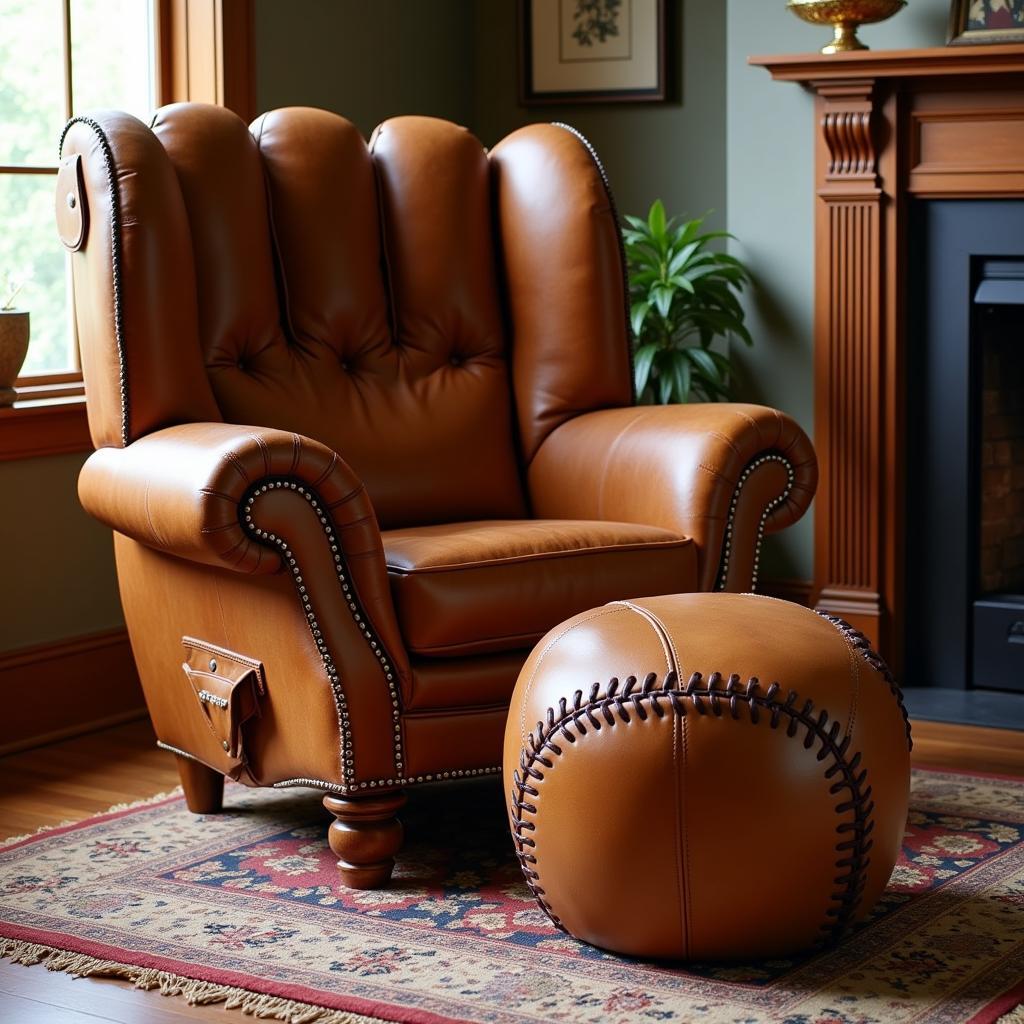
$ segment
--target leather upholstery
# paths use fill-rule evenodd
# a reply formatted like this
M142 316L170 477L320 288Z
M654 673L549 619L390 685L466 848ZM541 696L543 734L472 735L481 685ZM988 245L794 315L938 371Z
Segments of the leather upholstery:
M79 488L85 508L114 530L122 601L141 677L160 743L259 785L309 783L355 796L440 777L496 771L506 704L526 646L561 617L602 600L711 586L727 550L737 551L719 583L749 587L762 517L770 530L801 514L813 492L813 456L804 435L786 417L753 407L633 411L622 266L614 209L601 169L585 141L562 126L534 125L515 133L488 154L466 130L436 119L402 116L383 123L367 146L349 121L324 111L294 108L265 114L248 129L230 112L197 103L158 110L151 127L113 111L74 119L64 134L60 188L79 190L75 217L59 192L58 227L71 255L94 454L83 469ZM182 637L230 652L230 664L261 664L266 685L251 704L226 709L239 731L222 750L182 668ZM635 446L621 441L618 416L637 419ZM772 451L783 463L753 466Z
M286 109L258 118L251 135L236 116L222 108L175 105L158 112L154 127L182 186L196 257L200 344L221 414L230 421L274 426L314 438L343 454L365 485L383 525L462 518L522 516L525 511L512 437L506 343L499 307L494 244L491 236L487 158L480 143L462 128L432 118L398 117L377 128L369 149L351 122L323 111Z
M496 520L386 531L382 537L397 617L407 648L413 655L443 657L530 648L553 623L608 599L610 595L667 593L696 587L696 559L692 541L665 530L626 523L561 520L502 521Z
M544 910L571 934L609 950L646 958L741 959L786 956L837 937L875 905L896 862L905 826L909 794L909 730L899 691L882 662L852 628L790 603L749 595L695 593L611 604L587 611L555 627L533 650L519 677L508 720L504 764L510 819L525 876Z
M717 582L732 590L747 589L755 572L760 533L772 533L796 522L812 499L817 483L817 465L813 449L804 432L786 415L765 407L735 404L696 404L612 409L575 417L550 435L530 464L528 480L533 514L545 517L597 518L646 523L691 536L697 545L700 563L698 589L713 589ZM726 559L721 557L729 520L743 515ZM742 479L744 501L730 507ZM755 461L765 456L782 456L755 467Z
M556 125L531 125L510 134L490 154L504 262L511 334L514 338L513 365L518 420L524 459L529 462L546 436L560 424L587 410L630 405L633 399L621 241L611 195L594 156L571 131Z

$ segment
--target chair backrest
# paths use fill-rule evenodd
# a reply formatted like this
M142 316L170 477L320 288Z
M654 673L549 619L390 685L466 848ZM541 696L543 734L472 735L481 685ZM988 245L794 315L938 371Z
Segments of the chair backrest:
M58 187L58 227L73 256L77 315L94 444L123 445L151 431L182 422L217 420L294 430L334 448L363 479L383 526L524 515L523 468L548 432L572 414L631 401L622 263L614 212L598 166L582 140L562 128L540 124L510 136L490 156L466 130L433 118L399 117L381 124L367 145L352 123L325 111L295 107L263 115L249 129L227 109L179 103L159 110L149 128L128 115L112 113L77 119L65 131Z

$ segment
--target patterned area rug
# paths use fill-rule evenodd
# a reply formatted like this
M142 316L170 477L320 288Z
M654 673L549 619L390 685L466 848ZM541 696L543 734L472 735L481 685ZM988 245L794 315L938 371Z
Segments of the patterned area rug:
M391 890L362 893L339 888L317 795L307 791L253 791L230 785L224 815L190 816L180 796L167 797L6 844L0 857L0 955L82 974L113 974L200 1002L222 1001L268 1018L336 1023L368 1018L428 1024L457 1021L521 1024L528 1022L783 1024L964 1024L1024 1019L1024 780L917 771L902 860L873 918L836 948L808 958L747 964L679 966L636 962L596 951L557 932L536 906L522 881L507 833L500 791L493 781L416 791L405 814L407 841ZM599 867L580 866L600 885Z

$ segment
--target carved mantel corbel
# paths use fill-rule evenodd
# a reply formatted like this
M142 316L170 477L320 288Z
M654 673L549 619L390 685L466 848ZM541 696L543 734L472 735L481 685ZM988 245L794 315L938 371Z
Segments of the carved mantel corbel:
M873 136L876 118L874 107L875 82L872 78L837 83L829 81L809 83L819 98L821 110L819 122L821 133L829 154L829 160L825 172L826 185L839 183L864 183L872 187L877 187L877 156L875 140Z

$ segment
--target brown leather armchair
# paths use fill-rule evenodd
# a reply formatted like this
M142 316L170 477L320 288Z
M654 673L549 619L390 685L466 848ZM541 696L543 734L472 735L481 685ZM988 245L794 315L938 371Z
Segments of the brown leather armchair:
M252 786L318 786L335 817L330 836L347 884L370 887L386 882L402 833L395 815L410 784L499 771L507 702L528 649L552 626L578 611L616 599L683 591L752 588L761 536L798 520L814 494L817 464L805 433L782 413L751 405L634 407L622 253L614 206L601 167L587 141L565 126L537 124L515 132L488 153L470 133L442 120L404 116L381 124L367 145L350 122L319 109L286 109L263 115L249 128L222 108L184 103L159 110L149 127L123 113L76 117L64 132L57 198L58 233L71 252L90 428L96 450L82 470L79 493L86 510L113 529L124 613L159 744L176 754L189 807L216 811L225 774Z

